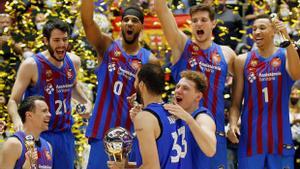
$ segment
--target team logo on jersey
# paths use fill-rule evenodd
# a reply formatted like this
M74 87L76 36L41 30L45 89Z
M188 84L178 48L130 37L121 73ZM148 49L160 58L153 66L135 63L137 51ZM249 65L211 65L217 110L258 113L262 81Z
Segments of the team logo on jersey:
M212 57L212 60L214 65L218 65L221 61L221 56L219 54L215 53Z
M272 67L276 68L280 66L281 65L281 61L280 58L276 57L277 58L273 58L271 62Z
M73 77L73 73L71 68L69 68L67 72L67 77L68 79L72 79Z
M45 91L50 95L54 92L54 88L52 84L50 83L48 83L45 87Z
M193 45L193 49L194 51L198 51L199 49L199 47L195 45Z
M142 65L140 60L136 59L134 59L133 61L132 59L131 65L133 69L138 70L141 66Z
M189 58L189 63L191 67L193 67L197 65L197 62L195 58L191 58L190 60Z
M53 76L52 70L46 70L46 74L45 72L46 76L46 82L53 80L52 79L52 74Z
M248 81L251 83L253 83L256 79L255 73L254 72L250 72L248 76Z
M108 71L111 72L116 70L116 65L113 63L112 63L108 65Z
M256 67L258 64L258 60L256 59L254 59L250 61L250 65L253 67Z
M114 55L115 57L119 57L121 55L121 51L117 50L115 52L114 50Z

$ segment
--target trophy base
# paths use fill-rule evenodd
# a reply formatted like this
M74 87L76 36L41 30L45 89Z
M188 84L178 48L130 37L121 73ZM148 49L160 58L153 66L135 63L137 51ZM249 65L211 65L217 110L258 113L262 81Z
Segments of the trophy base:
M282 48L286 48L292 43L289 41L284 41L282 42L281 42L279 46Z

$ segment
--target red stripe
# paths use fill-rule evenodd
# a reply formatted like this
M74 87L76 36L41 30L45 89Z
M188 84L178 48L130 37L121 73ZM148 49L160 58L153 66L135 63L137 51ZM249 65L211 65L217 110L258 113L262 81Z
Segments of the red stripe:
M115 126L121 126L121 119L123 118L122 114L123 116L123 113L127 113L129 116L129 111L125 112L122 112L122 107L123 109L124 102L127 102L125 97L124 94L125 92L124 91L127 86L127 84L128 80L123 77L122 80L123 84L123 88L119 97L118 105L116 111L117 109L117 117L116 121Z
M253 105L252 90L251 86L248 81L245 83L248 83L248 92L249 96L248 105L248 123L247 121L248 125L248 131L247 135L248 133L247 148L247 156L252 156L253 151L252 150L252 135L253 131L252 130L253 114Z
M209 97L208 93L209 94L211 84L210 83L210 72L205 71L205 75L208 83L206 84L208 85L206 90L205 91L203 95L204 96L203 99L203 103L204 107L208 108ZM215 116L215 112L213 112L214 117Z
M111 97L112 97L110 101L107 113L107 115L104 126L103 135L100 137L104 136L105 132L110 128L111 118L114 111L114 102L115 96L113 95L115 95L113 91L114 89L114 84L110 84L112 85L109 87L107 92L110 93ZM114 71L113 81L111 82L116 82L118 77L117 71Z
M268 100L269 98L268 103L268 138L267 136L268 142L268 153L272 154L274 150L273 149L274 144L273 141L273 136L272 121L273 103L272 105L273 101L273 86L271 81L268 81Z
M97 114L95 119L94 126L93 126L91 138L96 138L99 128L99 124L101 120L103 112L103 108L105 100L106 100L108 85L108 83L104 83L104 84L101 94L98 96L102 96L102 98L100 100L97 111L93 113L96 113ZM107 71L105 75L105 80L108 76L109 72Z
M279 76L278 79L278 95L277 104L277 108L278 116L277 114L278 123L277 127L278 133L278 153L281 155L283 151L283 132L282 115L282 105L281 101L282 97L282 76Z
M257 129L256 133L257 133L256 139L257 145L257 152L258 154L262 154L263 152L262 135L262 130L263 114L263 105L265 101L265 100L261 98L264 98L264 94L262 92L262 83L261 83L258 78L256 81L257 86L258 104L258 114L257 125ZM262 67L264 67L263 65Z
M214 86L213 91L214 91L213 93L213 97L212 112L215 117L217 113L217 109L216 111L218 105L217 104L218 96L218 92L219 76L221 75L221 71L217 71L215 78Z

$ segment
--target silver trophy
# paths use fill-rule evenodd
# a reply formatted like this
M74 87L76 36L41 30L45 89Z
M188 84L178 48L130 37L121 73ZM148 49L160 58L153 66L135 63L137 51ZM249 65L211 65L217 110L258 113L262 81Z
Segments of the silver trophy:
M127 158L129 153L131 150L133 142L133 137L125 128L119 127L115 127L117 128L112 128L107 131L103 139L105 150L109 157L110 162L111 160L119 162L122 161L123 158Z

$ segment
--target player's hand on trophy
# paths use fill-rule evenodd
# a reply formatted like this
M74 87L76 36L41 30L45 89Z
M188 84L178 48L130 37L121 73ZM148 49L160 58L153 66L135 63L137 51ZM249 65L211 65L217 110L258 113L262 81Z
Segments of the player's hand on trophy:
M238 126L236 125L229 125L229 129L227 133L227 136L229 140L233 143L239 143L240 130Z
M89 100L88 103L84 104L77 104L76 107L76 113L78 113L81 117L85 119L89 119L91 115L92 109L92 104Z
M22 167L22 169L33 169L35 166L36 168L38 167L34 165L37 165L33 162L38 160L38 154L36 149L32 149L28 150L25 154L25 161Z
M109 169L125 169L127 159L126 161L125 157L124 159L121 160L123 161L107 161L107 165Z

